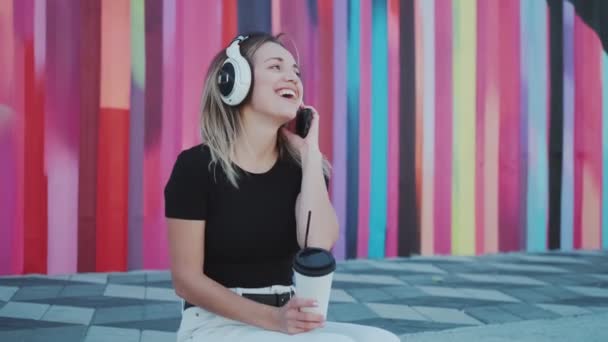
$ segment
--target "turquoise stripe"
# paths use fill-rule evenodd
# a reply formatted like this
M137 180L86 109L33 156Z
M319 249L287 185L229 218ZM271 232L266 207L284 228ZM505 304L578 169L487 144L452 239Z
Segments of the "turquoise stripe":
M357 258L357 253L358 201L358 195L359 131L359 122L360 62L361 21L360 14L361 11L360 0L353 0L348 2L348 36L347 59L347 137L348 144L347 159L347 201L346 248L347 258Z
M603 102L602 104L603 108L602 115L602 144L603 148L602 153L602 249L608 249L608 54L602 50L602 59L603 63L602 82L603 86L602 97Z
M370 187L370 213L369 258L384 258L387 218L387 181L388 117L388 74L387 7L386 0L373 0L372 4L371 71L371 144Z
M547 127L547 10L545 2L537 1L522 1L522 32L526 59L528 80L528 95L527 99L528 109L528 158L526 212L527 220L526 251L541 251L546 250L547 233L548 189Z
M560 248L564 250L569 250L573 249L573 238L574 186L573 182L574 170L574 96L575 89L574 84L574 7L569 1L564 0L563 23L563 38L564 44L563 48L564 72L564 99L563 144L562 190L561 205L561 217Z

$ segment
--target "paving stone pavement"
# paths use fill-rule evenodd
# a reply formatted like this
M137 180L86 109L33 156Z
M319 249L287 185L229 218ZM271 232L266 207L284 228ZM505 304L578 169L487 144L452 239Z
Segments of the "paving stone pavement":
M576 251L566 252L493 254L474 257L450 256L413 257L377 260L351 260L339 263L335 274L328 316L329 320L378 326L397 333L404 341L419 333L436 332L465 327L490 329L494 326L534 320L554 320L566 317L608 314L608 251ZM54 276L33 275L0 277L0 341L62 341L67 342L174 341L181 315L180 300L173 292L169 271L133 271L123 273L58 275Z

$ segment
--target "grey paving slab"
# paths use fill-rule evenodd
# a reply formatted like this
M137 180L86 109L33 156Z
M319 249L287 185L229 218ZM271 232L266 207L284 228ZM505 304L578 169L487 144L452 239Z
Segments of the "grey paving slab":
M73 326L72 324L68 324L56 322L50 322L33 319L16 318L0 317L0 331L17 330L33 330L39 328L55 327L68 326ZM0 341L5 341L0 339Z
M505 323L506 322L521 321L522 318L500 308L495 306L480 306L478 307L473 307L464 309L465 313L471 316L484 323L489 324Z
M44 304L50 304L72 306L96 308L101 307L117 307L137 305L142 305L150 302L157 302L155 301L132 298L99 296L86 296L84 297L62 297L46 299L33 300L27 301L30 302Z
M9 301L13 296L19 289L19 287L9 286L0 286L0 301Z
M359 301L364 302L368 302L379 301L390 300L394 298L388 293L379 289L375 288L363 288L361 289L349 289L347 292Z
M154 282L172 281L171 273L167 271L162 271L164 272L151 272L146 274L146 281L147 283Z
M63 326L59 327L39 328L32 331L33 335L26 341L30 342L48 342L52 341L71 342L81 342L85 337L89 326Z
M38 320L46 313L50 306L45 304L28 303L16 302L8 302L5 306L0 309L0 317L17 318L29 319Z
M372 311L372 310L365 306L353 303L337 303L335 304L331 304L328 309L328 320L335 320L345 322L347 322L378 317L378 315Z
M174 289L170 288L166 288L146 287L145 292L145 299L149 299L161 301L168 301L177 302L182 300L178 297Z
M55 298L60 293L64 286L29 286L27 287L21 287L13 296L10 300L17 301L37 299Z
M531 286L548 285L544 282L527 276L492 274L476 274L462 273L456 275L469 281L491 283L495 284L522 285L533 285Z
M331 289L330 300L330 302L345 302L356 303L357 301L356 299L349 294L344 290L340 289Z
M445 274L445 271L431 264L423 263L390 263L378 261L370 261L370 265L371 265L378 269L383 270L403 272L412 273L422 273L441 274Z
M110 274L108 277L108 283L115 284L146 284L146 275L143 273L125 273L123 274Z
M404 283L398 279L392 276L373 275L363 274L345 274L335 273L333 280L335 281L348 282L363 283L381 285L403 285Z
M136 329L119 328L113 327L91 326L88 331L85 338L84 342L115 342L119 341L126 342L140 342L140 331Z
M143 299L145 298L146 290L145 286L124 285L112 284L108 284L104 292L104 296L113 297Z
M483 324L483 323L471 316L460 310L453 309L449 308L429 307L419 306L414 306L413 309L431 320L436 322L453 324L474 325Z
M532 262L543 263L559 263L580 265L581 264L587 264L591 263L588 260L574 257L554 255L542 255L524 254L520 254L515 257L518 259Z
M144 320L144 305L138 305L134 306L114 307L104 308L100 308L96 309L96 310L91 323L97 325L106 323L121 322L128 322L140 320Z
M500 308L504 310L525 320L542 319L556 318L561 316L555 313L541 308L536 306L520 303L522 304L509 304L501 305Z
M421 297L427 296L427 294L415 287L407 285L401 286L394 286L380 287L380 290L386 292L394 298L399 299Z
M562 316L571 316L589 314L594 312L585 308L572 305L548 304L537 304L537 306L545 310L550 311Z
M595 297L608 298L608 289L599 288L595 287L579 286L567 286L565 288L573 292L575 292L588 297Z
M431 319L422 315L410 307L406 305L389 304L381 303L368 303L365 305L369 308L379 316L383 318L392 319L408 320L419 321L427 321L431 320Z
M108 281L108 274L104 273L81 273L77 274L73 274L70 278L71 281L75 281L87 283L106 284Z
M494 262L490 264L493 268L504 271L512 271L526 273L566 273L567 271L566 269L559 267L538 264L537 265L510 263L502 262L504 263Z
M143 315L143 320L154 320L172 318L181 318L181 303L169 303L167 304L152 304L144 306Z
M536 291L531 288L516 288L512 289L503 289L502 291L507 294L515 298L517 298L524 302L531 303L540 303L551 302L554 298L551 296L545 294L541 291Z
M124 322L108 323L103 326L109 326L123 328L132 328L140 330L153 330L169 332L176 332L179 327L180 322L180 318L175 318L171 319L147 320L140 321L128 322Z
M57 297L72 297L93 296L100 296L104 294L106 288L106 284L89 284L85 285L68 285L63 288Z
M88 308L73 307L69 306L52 305L48 310L42 317L41 320L75 324L88 325L92 318L95 311L94 309Z
M150 330L145 330L141 332L141 342L162 342L175 341L177 337L177 334L173 332L169 332Z

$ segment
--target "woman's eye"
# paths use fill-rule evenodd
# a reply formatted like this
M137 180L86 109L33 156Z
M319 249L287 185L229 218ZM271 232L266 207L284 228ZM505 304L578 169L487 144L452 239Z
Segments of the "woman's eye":
M273 69L280 70L280 66L278 65L273 65L269 68Z

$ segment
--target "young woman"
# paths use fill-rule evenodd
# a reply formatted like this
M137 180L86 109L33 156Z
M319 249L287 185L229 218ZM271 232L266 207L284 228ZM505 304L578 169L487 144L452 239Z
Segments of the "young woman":
M169 234L172 278L176 292L185 302L177 341L332 341L399 341L394 334L377 328L351 324L325 322L323 316L300 311L301 308L315 306L314 300L295 297L292 279L292 261L295 254L303 245L308 210L312 212L308 245L330 250L338 238L338 222L327 191L329 166L318 148L319 115L314 110L310 128L304 139L285 128L303 105L303 88L294 56L281 44L279 38L265 34L252 34L235 40L226 51L221 51L212 62L206 79L202 102L202 133L204 143L180 152L165 190L165 203Z

